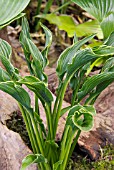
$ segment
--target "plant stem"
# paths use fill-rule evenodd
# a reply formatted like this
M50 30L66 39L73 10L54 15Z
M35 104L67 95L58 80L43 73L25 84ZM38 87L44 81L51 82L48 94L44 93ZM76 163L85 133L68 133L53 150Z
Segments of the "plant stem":
M55 13L65 7L69 5L72 1L69 1L65 3L58 8L54 11L51 13Z
M78 131L75 138L74 139L74 140L69 153L68 160L69 160L72 155L73 152L79 137L81 132L81 130L78 130Z
M37 143L35 135L34 130L31 125L31 121L29 115L27 115L24 109L21 104L18 103L20 110L24 119L24 121L26 125L27 131L31 142L32 148L34 153L38 153L39 150L37 146Z
M55 107L56 111L54 114L55 114L54 119L54 139L56 134L56 133L59 119L61 110L62 104L64 97L65 92L68 84L69 79L66 78L64 81L64 82L61 88L59 93L59 97L58 97L56 102L55 103L56 106L58 102L58 105L57 110Z

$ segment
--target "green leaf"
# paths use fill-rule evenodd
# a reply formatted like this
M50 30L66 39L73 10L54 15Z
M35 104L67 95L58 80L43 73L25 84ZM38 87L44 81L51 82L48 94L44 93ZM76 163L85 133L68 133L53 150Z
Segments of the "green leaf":
M7 93L17 100L20 104L26 108L30 108L30 101L31 103L29 95L21 86L15 84L14 82L10 81L8 82L0 82L0 90L1 90Z
M48 62L47 63L47 58L48 52L52 42L52 34L50 30L45 26L41 23L40 24L41 26L44 30L46 37L45 48L42 50L42 54L44 58L46 61L45 60L45 65L44 68L46 66Z
M47 63L47 59L45 55L43 56L41 52L40 52L35 44L31 41L29 31L29 26L26 18L25 17L22 21L22 31L20 37L20 43L21 43L24 50L24 52L27 62L28 66L30 70L31 74L33 74L41 80L46 82L47 80L47 79L46 75L45 75L43 70ZM32 55L32 59L31 60L30 55Z
M26 170L26 168L30 165L34 163L47 163L47 159L45 158L43 158L45 157L40 154L31 154L29 155L23 159L21 169L19 170Z
M82 46L87 42L92 39L95 35L90 35L92 36L89 36L77 42L71 46L69 47L65 50L63 52L60 56L58 61L57 68L56 70L58 75L59 75L60 79L62 79L67 69L68 64L72 62L72 58L76 55L77 52L80 48Z
M60 165L61 165L63 161L61 160L57 161L54 165L53 163L53 170L58 170L59 166Z
M13 22L13 21L17 20L25 15L25 13L21 13L15 17L11 20L3 25L0 25L0 29L1 29L6 26Z
M0 82L3 82L10 81L10 78L6 71L4 70L0 67Z
M105 42L104 44L108 46L113 46L114 48L114 32L112 32Z
M64 115L67 111L70 111L68 110L72 107L71 106L67 106L69 107L66 107L61 110L60 117Z
M19 75L17 74L19 74L17 69L15 68L14 67L11 63L10 61L10 57L12 52L11 46L5 41L1 39L0 40L0 59L2 62L2 63L4 66L9 75L12 80L18 80L19 79Z
M90 14L96 18L99 22L103 31L104 37L107 38L110 34L110 33L114 31L114 1L112 0L85 0L87 1L83 0L71 0L78 5Z
M98 47L94 47L93 50L93 52L98 55L106 57L104 56L107 56L114 55L114 47L112 46L102 45Z
M77 118L78 114L77 116L78 113L76 111L72 118L72 120L75 126L81 130L82 131L90 131L93 127L93 116L92 115L88 113L84 113L84 114L79 116L77 120Z
M112 57L108 59L104 65L102 69L102 72L114 72L114 57Z
M43 104L48 103L48 104L52 102L53 101L53 97L51 93L48 89L44 83L37 78L33 76L25 76L24 78L20 79L19 83L24 84L32 91L33 91L42 102Z
M68 115L66 125L70 125L72 128L72 130L77 131L75 130L80 129L82 131L88 131L92 129L93 125L93 117L96 113L95 108L91 105L87 106L83 106L79 104L74 106L70 109L70 110Z
M18 18L22 15L19 16L19 15L26 7L30 1L31 0L26 0L22 1L24 0L17 0L19 1L15 0L11 1L13 0L0 0L0 8L1 6L0 10L1 8L0 13L0 27L4 25L5 27L7 23L8 25L9 23L9 22L13 21L13 20Z
M79 101L83 99L87 94L91 93L91 92L94 88L98 86L100 88L96 88L96 92L95 90L94 95L96 95L100 94L103 89L104 91L104 88L108 86L110 83L114 81L114 72L106 72L96 75L93 76L87 79L84 83L78 94L78 99ZM106 86L105 84L106 82Z
M6 71L4 70L0 67L0 82L3 82L10 81L10 78Z
M47 14L43 15L39 15L35 17L39 17L47 20L52 24L56 24L54 25L58 26L59 30L63 30L66 31L69 37L73 37L76 32L76 34L78 37L85 36L95 33L97 33L97 36L100 38L104 37L102 35L102 31L99 25L98 21L95 20L93 21L86 22L82 24L76 25L75 21L74 21L73 17L66 15L62 15L58 16L55 14Z
M100 56L95 55L91 49L86 49L78 51L74 58L73 57L72 63L69 64L67 68L67 75L68 73L67 78L68 78L73 76L79 68L88 63L98 58Z

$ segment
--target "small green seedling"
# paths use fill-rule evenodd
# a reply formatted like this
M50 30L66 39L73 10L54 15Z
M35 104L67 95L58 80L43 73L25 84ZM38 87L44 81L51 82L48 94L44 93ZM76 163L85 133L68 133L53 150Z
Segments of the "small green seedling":
M40 52L31 39L29 32L29 27L26 18L23 18L22 23L22 31L20 35L20 42L23 48L27 64L30 71L30 76L21 77L17 69L12 65L10 61L11 52L11 46L5 41L1 39L0 42L0 59L5 68L5 70L0 67L0 90L1 90L9 94L16 99L18 103L24 119L33 150L33 154L29 155L22 161L22 165L21 170L25 170L30 164L36 163L39 169L44 170L65 170L70 157L71 157L72 153L80 135L81 131L87 132L91 130L93 126L94 121L94 117L96 113L95 109L93 105L95 101L100 94L108 85L114 81L114 48L111 44L111 34L105 45L100 46L93 49L90 48L80 49L84 44L92 39L95 35L89 36L79 41L74 42L74 44L66 49L60 56L58 61L56 70L59 81L56 100L54 102L53 96L47 86L47 77L45 73L44 74L44 69L48 63L47 57L49 49L51 45L52 39L52 35L50 31L42 23L41 25L46 35L46 40L44 49ZM85 76L92 63L96 60L108 56L109 59L105 61L104 65L100 71L100 73L92 76ZM60 117L67 112L68 113L62 137L59 144L56 141L56 136L58 124ZM69 84L72 89L72 98L70 106L62 109L62 105L66 89ZM41 118L41 112L39 108L39 102L41 102L45 112L47 123L47 130ZM23 84L34 93L35 103L34 109L31 105L31 100L28 92L23 88ZM83 105L81 105L81 100L85 99ZM52 103L54 103L54 107L52 107ZM110 42L110 45L107 43Z

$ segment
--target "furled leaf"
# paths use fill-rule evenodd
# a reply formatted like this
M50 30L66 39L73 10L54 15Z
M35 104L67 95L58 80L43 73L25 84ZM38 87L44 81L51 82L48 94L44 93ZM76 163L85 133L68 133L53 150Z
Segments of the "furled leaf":
M98 21L95 20L83 23L83 24L76 25L76 24L73 19L73 17L66 15L62 15L58 16L55 14L47 14L43 15L40 15L36 16L47 20L52 24L53 24L57 25L60 30L62 30L66 31L69 37L73 37L76 32L76 34L78 37L85 36L95 33L96 33L99 38L100 38L104 37L102 35L102 31L99 25Z
M82 98L88 94L88 93L92 93L91 92L94 88L98 86L100 88L96 88L96 92L95 90L94 95L97 95L97 97L99 93L100 94L103 89L104 91L104 87L105 89L110 83L114 81L114 72L104 72L106 73L101 73L97 75L95 75L87 79L83 85L79 93L78 94L78 99L79 101L83 99Z
M23 159L21 169L19 170L26 170L26 168L30 165L34 163L47 163L47 159L45 158L43 158L45 157L40 154L31 154L29 155Z
M83 115L81 114L77 119L78 114L77 116L78 113L76 111L72 118L72 120L75 126L81 130L82 131L90 131L92 129L93 125L93 116L92 115L88 113L84 113Z
M21 86L15 84L14 82L10 81L8 82L0 82L0 90L1 90L7 93L16 99L20 104L26 108L30 108L30 101L31 103L29 95Z
M81 48L80 47L93 38L95 35L90 35L92 36L89 36L77 42L70 47L69 47L65 50L63 52L60 56L58 62L56 72L57 70L57 73L61 79L62 79L67 69L68 64L72 62L72 58L76 55L77 51Z
M45 60L45 65L44 68L48 62L47 61L47 55L52 42L52 34L50 30L45 26L41 23L40 24L41 26L44 30L46 36L45 47L42 51L42 54L44 58L46 61Z
M18 80L19 79L18 70L15 68L14 67L11 63L10 61L10 57L12 52L11 47L7 42L1 39L0 40L0 59L5 68L9 75L12 80Z
M27 76L25 77L19 81L19 83L24 84L32 91L36 94L39 99L44 103L51 103L53 101L53 97L51 93L48 89L44 83L37 78L33 76Z
M85 0L87 1L83 0L71 0L78 5L93 16L98 20L100 24L104 34L104 37L107 38L110 34L110 33L114 31L114 1L112 0Z
M73 128L71 129L75 131L78 129L80 129L82 131L87 131L91 130L91 129L93 126L93 117L96 113L95 108L91 105L87 106L83 106L79 104L74 106L70 109L67 119L66 126L69 125Z
M31 0L26 0L22 1L24 0L17 0L19 1L15 0L11 1L13 0L0 0L0 27L7 26L5 25L10 23L9 22L13 21L13 20L18 18L22 16L22 15L19 14L23 11L30 1Z

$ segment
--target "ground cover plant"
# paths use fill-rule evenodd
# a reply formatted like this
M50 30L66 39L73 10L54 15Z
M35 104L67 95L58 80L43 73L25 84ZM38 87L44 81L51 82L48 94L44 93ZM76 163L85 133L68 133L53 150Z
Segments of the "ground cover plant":
M22 31L20 35L20 42L23 48L28 67L31 75L29 76L21 77L17 69L12 65L10 61L11 52L11 46L5 41L1 39L0 42L0 59L6 70L0 68L0 90L1 90L9 94L16 99L18 103L24 119L33 150L33 154L29 155L23 160L21 170L24 170L28 166L33 163L37 163L39 168L39 169L46 170L50 169L56 170L58 169L63 170L66 168L68 161L71 156L78 139L81 131L88 131L92 129L94 121L94 117L96 113L95 109L93 105L95 101L100 94L108 85L114 81L114 57L113 59L114 51L113 42L112 40L114 33L110 35L103 45L92 48L80 49L84 44L92 39L96 35L91 35L79 41L78 41L75 36L73 45L69 47L64 51L62 53L59 58L56 70L58 77L59 81L59 85L57 91L57 97L55 101L52 94L47 86L47 77L45 73L44 74L44 69L48 63L47 56L52 40L52 35L50 31L47 27L42 24L41 25L46 35L46 40L44 49L40 52L32 41L30 36L28 23L25 17L22 21ZM100 58L106 58L103 66L98 74L91 76L86 74L91 65L95 60ZM61 144L56 143L56 137L58 122L61 116L67 112L68 113L64 130L60 143ZM72 98L70 106L66 108L62 108L62 105L66 89L69 83L72 89ZM45 127L42 120L40 116L41 114L39 107L39 102L41 102L44 108L47 122L47 127ZM22 85L26 85L34 94L35 105L33 109L31 105L31 100L29 95ZM81 101L86 97L85 101L82 106ZM52 103L54 103L54 107L52 107Z

